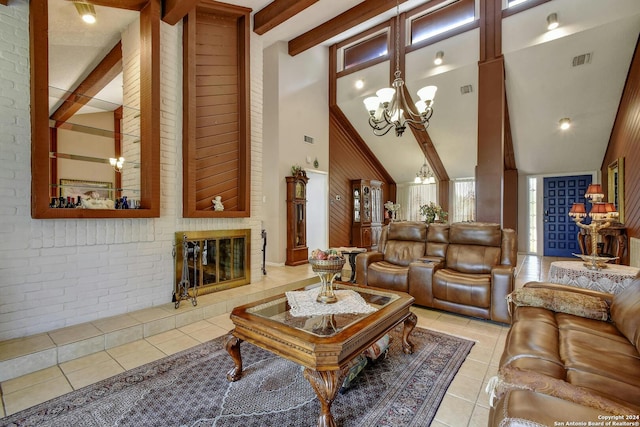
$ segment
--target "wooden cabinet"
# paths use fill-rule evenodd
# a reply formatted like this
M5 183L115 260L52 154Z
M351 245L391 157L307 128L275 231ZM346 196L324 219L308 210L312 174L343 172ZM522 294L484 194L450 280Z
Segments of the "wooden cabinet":
M308 262L308 250L306 238L306 188L308 179L303 171L293 176L286 176L287 196L287 236L286 265L300 265Z
M383 218L382 201L383 197L382 190L382 182L374 180L359 180L351 180L352 214L351 245L371 250L376 250L380 235L382 230Z

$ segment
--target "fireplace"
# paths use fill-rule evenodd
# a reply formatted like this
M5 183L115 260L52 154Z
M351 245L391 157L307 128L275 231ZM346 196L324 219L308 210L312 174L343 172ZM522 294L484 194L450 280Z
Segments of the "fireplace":
M176 280L174 290L174 297L179 290L179 285L187 273L190 286L195 287L195 291L199 295L240 286L250 283L250 229L239 229L237 230L223 230L176 232L175 237ZM188 268L183 270L185 257Z

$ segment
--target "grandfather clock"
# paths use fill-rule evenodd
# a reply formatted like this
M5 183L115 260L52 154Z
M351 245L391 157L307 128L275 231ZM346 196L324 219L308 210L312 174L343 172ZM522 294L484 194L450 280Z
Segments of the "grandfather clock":
M286 265L300 265L308 262L308 250L306 237L306 190L308 179L304 171L299 171L295 176L286 176L287 194L287 236Z

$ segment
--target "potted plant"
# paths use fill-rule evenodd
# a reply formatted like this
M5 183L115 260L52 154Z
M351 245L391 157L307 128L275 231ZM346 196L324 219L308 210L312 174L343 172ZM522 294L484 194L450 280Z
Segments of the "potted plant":
M436 222L446 222L448 215L448 213L442 209L442 207L437 204L433 202L428 203L430 204L420 205L420 214L425 217L425 223L430 224Z

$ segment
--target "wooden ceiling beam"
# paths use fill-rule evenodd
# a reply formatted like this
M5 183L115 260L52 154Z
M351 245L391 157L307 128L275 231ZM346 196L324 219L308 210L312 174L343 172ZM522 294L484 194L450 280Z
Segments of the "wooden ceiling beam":
M163 10L162 21L170 25L174 25L185 17L192 9L196 7L197 0L164 0L163 5Z
M94 5L110 7L129 10L134 10L139 11L147 4L149 0L83 0L86 2Z
M56 121L56 127L60 123L64 123L85 105L120 73L122 72L122 45L119 41L114 47L80 84L77 87L74 91L70 93L58 109L51 115L51 119Z
M292 57L354 27L391 9L396 6L396 0L366 0L328 21L291 40L288 44L288 52ZM398 0L399 4L403 3L408 0Z
M275 0L254 15L253 30L257 34L262 35L317 2L319 0Z

